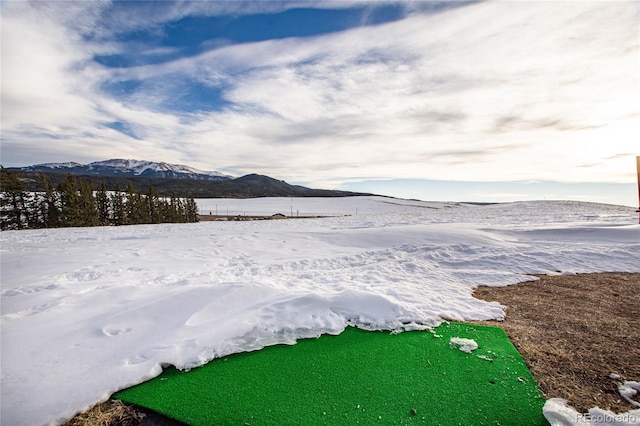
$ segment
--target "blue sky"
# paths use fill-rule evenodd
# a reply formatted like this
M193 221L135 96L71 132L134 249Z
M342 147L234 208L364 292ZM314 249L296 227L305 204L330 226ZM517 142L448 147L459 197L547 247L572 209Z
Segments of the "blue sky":
M164 161L233 174L259 173L310 187L357 190L424 200L509 201L532 199L574 199L637 206L635 156L640 154L640 47L640 2L636 1L377 1L63 2L2 1L2 108L1 161L4 167L67 161L87 162L118 158Z

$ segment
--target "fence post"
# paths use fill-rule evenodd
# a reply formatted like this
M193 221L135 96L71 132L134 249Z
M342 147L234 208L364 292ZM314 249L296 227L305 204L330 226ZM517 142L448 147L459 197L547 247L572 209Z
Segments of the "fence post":
M638 209L639 217L638 222L640 225L640 156L636 156L637 173L638 187Z

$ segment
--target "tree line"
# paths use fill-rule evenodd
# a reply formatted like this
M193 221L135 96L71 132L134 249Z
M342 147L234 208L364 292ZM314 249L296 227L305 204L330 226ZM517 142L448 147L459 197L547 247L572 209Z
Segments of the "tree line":
M193 197L180 198L173 194L169 197L160 197L154 188L150 186L146 194L135 190L130 183L124 191L117 185L114 191L108 191L103 182L95 191L91 181L78 179L75 175L68 174L63 181L54 186L43 173L38 176L43 191L32 193L26 191L25 186L19 177L18 173L1 168L0 182L0 226L1 230L97 226L169 223L186 223L198 221L198 207Z

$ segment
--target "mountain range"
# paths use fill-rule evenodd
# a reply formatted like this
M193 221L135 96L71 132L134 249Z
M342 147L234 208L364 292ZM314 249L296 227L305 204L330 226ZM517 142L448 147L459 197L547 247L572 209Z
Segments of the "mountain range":
M82 164L74 162L58 163L48 163L12 169L28 172L59 173L81 175L89 175L131 177L185 179L217 181L231 180L234 177L215 171L203 171L184 165L171 164L163 162L144 161L127 159L113 159L109 160L93 162L88 164Z
M125 189L130 185L137 191L146 192L150 186L155 188L162 197L174 194L180 197L192 196L196 198L244 198L267 197L339 197L359 195L373 195L344 191L313 189L297 185L290 185L284 181L257 174L250 174L240 177L235 177L216 171L203 171L188 166L157 162L135 160L114 159L84 164L74 162L60 163L48 163L16 168L6 170L18 172L28 191L43 191L37 174L42 173L55 185L61 182L68 173L92 182L95 189L104 183L108 190Z

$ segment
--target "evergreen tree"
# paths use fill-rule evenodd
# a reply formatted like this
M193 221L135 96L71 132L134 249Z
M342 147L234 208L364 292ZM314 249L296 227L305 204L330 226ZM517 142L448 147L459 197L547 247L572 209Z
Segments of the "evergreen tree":
M36 228L46 228L48 219L47 212L46 193L35 193L31 202L31 209L33 209L36 220L35 224Z
M168 207L168 213L167 217L166 222L175 223L179 222L179 201L175 193L172 191Z
M186 212L184 203L182 199L181 198L177 198L176 200L177 204L176 209L176 222L181 223L185 223L186 221Z
M115 225L126 225L126 211L124 197L121 191L119 184L116 184L116 188L114 192L111 196L112 222Z
M69 174L55 187L44 174L40 173L39 178L43 192L32 195L27 194L18 173L1 168L0 219L0 226L2 230L10 229L68 227L106 225L144 224L149 223L181 223L198 221L198 207L193 197L179 198L173 192L169 198L161 198L156 189L150 186L146 195L134 190L133 184L129 183L125 194L116 182L115 192L109 196L105 183L94 193L91 180L79 180L75 175Z
M146 199L149 218L149 223L162 223L162 207L157 190L153 187L149 185L148 193Z
M26 226L23 220L23 210L25 207L27 196L24 189L24 186L20 180L17 172L9 171L2 167L0 178L0 185L2 193L1 204L2 214L0 218L0 223L1 229L22 229Z
M27 229L36 229L41 227L40 212L38 202L40 197L36 194L27 194L26 191L21 199L22 205L22 216Z
M79 191L79 219L80 226L97 226L99 223L99 215L96 204L96 200L93 193L93 187L91 181L80 181L78 185Z
M169 223L173 221L172 207L170 202L171 201L165 198L160 200L159 199L160 215L160 222L163 223Z
M127 189L125 204L126 218L127 216L126 224L143 224L150 223L148 204L141 192L135 191L133 185L129 182Z
M29 201L29 205L28 209L31 216L32 223L29 227L38 228L45 228L49 227L48 222L48 209L47 196L46 192L42 193L34 193Z
M103 181L99 188L96 192L96 206L98 214L98 223L103 226L111 224L111 209L110 202L105 183Z
M198 222L198 207L193 197L190 196L186 199L185 204L185 221L189 223L193 223Z
M131 182L128 182L126 194L125 203L126 219L125 224L138 224L140 219L136 210L136 205L135 194L133 186Z
M61 214L59 204L60 204L59 193L55 191L54 187L50 180L42 173L39 173L39 177L41 184L44 189L44 194L40 201L40 209L43 227L50 228L60 227Z
M61 215L61 226L68 227L82 226L81 205L78 183L76 177L71 174L67 174L63 182L58 185L58 192L60 193Z

